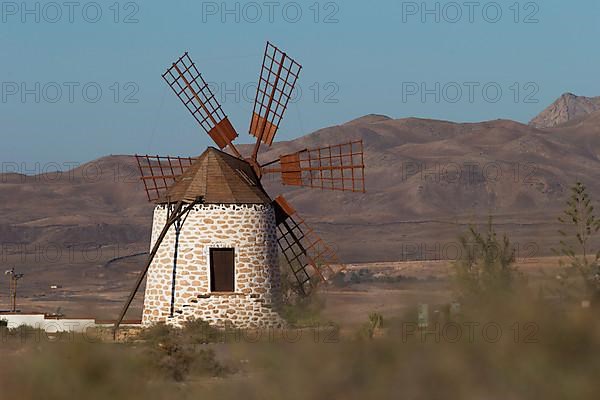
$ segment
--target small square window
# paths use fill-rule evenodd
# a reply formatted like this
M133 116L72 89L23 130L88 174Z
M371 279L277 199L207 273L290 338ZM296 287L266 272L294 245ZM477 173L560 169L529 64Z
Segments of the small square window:
M210 288L212 292L234 292L235 287L234 280L234 265L235 253L233 248L210 248L210 278L211 276Z

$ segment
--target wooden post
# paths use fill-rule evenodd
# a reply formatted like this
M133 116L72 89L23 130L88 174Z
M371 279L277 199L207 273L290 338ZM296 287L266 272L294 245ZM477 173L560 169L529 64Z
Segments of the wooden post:
M147 261L144 267L141 271L131 292L115 323L113 331L113 338L116 340L119 327L123 320L134 298L138 291L155 256L159 249L162 242L166 236L171 226L182 216L191 210L195 205L199 203L198 199L190 204L184 209L182 201L179 201L173 211L170 215L164 227L156 241L150 253Z

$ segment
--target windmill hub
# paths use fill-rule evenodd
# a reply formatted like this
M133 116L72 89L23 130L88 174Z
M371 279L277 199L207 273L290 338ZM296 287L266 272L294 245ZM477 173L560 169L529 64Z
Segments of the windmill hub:
M245 158L245 161L250 164L253 169L254 172L259 179L262 178L262 170L258 162L252 158Z
M301 69L300 64L268 42L264 55L249 132L256 140L251 156L244 159L233 142L239 136L187 52L162 74L164 79L201 127L213 140L218 148L209 147L200 157L136 156L149 201L155 202L151 250L148 258L115 324L115 334L143 281L147 276L142 323L147 326L159 322L181 325L186 321L201 318L215 325L228 325L247 328L282 326L283 322L277 312L281 292L279 261L283 260L290 267L300 293L306 294L319 282L326 281L345 266L338 262L335 253L298 215L293 207L281 195L272 200L261 184L261 179L267 174L278 174L285 185L343 191L364 192L364 169L362 140L355 140L342 144L298 151L261 165L257 162L261 145L271 146L289 102ZM233 155L222 152L226 147Z

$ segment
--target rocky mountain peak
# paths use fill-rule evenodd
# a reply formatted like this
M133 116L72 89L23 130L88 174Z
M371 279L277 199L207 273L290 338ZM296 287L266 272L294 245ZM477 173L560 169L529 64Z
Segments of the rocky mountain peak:
M539 128L552 128L566 123L572 120L584 117L590 114L600 110L600 97L590 97L578 96L572 93L565 93L558 99L537 116L531 120L530 125Z

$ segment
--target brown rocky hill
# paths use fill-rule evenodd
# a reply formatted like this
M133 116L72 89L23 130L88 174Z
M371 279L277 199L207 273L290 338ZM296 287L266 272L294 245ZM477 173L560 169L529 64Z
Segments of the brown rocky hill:
M151 207L147 204L132 157L126 156L109 156L83 165L73 170L32 176L17 174L0 174L0 212L2 219L0 226L0 239L3 243L13 245L17 243L33 248L37 245L41 246L47 243L79 246L96 244L101 245L109 245L117 242L132 243L149 240L147 224L151 214Z
M328 192L311 189L283 187L276 182L266 181L267 190L273 195L283 192L302 214L326 239L335 243L343 260L351 262L453 257L449 252L456 244L456 237L470 223L480 223L493 214L500 231L509 233L521 250L520 255L547 254L551 246L557 244L556 219L562 207L570 185L581 178L600 200L600 186L595 178L600 171L600 113L595 113L576 123L545 130L507 120L465 124L412 118L399 120L373 115L321 130L295 140L277 143L261 155L265 160L296 150L359 139L364 139L367 188L367 194ZM0 239L3 244L33 246L54 243L69 247L129 245L132 253L148 248L152 212L137 176L134 160L128 156L109 156L86 164L72 171L34 176L0 175Z
M589 97L577 96L571 93L565 93L557 100L531 121L530 125L539 128L550 128L558 126L573 120L579 119L585 117L590 114L600 110L600 97Z

